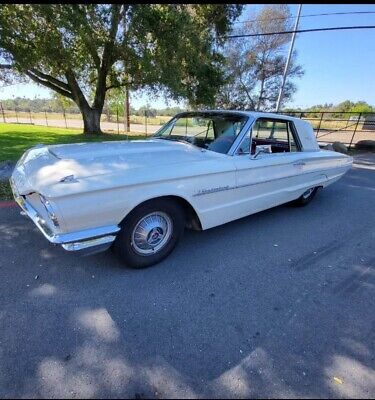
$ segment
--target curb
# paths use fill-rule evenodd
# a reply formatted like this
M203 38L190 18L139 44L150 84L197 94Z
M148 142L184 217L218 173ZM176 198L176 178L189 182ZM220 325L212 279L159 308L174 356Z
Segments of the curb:
M0 201L0 208L5 208L16 207L17 205L18 204L14 201Z

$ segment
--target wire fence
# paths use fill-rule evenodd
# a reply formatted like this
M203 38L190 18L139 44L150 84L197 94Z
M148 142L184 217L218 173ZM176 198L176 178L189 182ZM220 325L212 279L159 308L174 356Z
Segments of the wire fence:
M365 140L375 140L375 113L333 112L326 111L320 112L311 112L290 111L279 113L281 114L294 116L309 121L313 127L318 143L322 145L338 141L352 148L358 141ZM62 109L60 113L56 112L46 111L39 112L14 109L14 110L4 109L0 102L0 122L8 123L27 124L64 128L83 129L83 122L81 114L77 113L69 113ZM103 113L101 117L101 127L104 132L115 134L142 135L148 136L153 134L164 124L171 119L172 116L160 116L148 115L147 111L142 115L130 115L130 131L127 130L124 116L117 110L116 114Z
M350 148L358 142L364 140L375 140L375 113L335 112L330 112L326 111L322 112L310 112L293 111L289 112L281 112L279 113L289 115L309 121L313 127L317 140L319 144L328 144L338 141L345 144Z
M20 110L16 108L12 110L4 109L0 102L0 122L6 123L29 124L41 126L65 128L80 129L84 127L82 116L80 113L70 113L63 109L59 112L45 111L36 112L31 110ZM117 109L115 114L105 113L101 114L101 127L104 132L109 133L116 134L143 135L148 136L154 133L163 125L173 117L171 116L156 116L148 114L146 110L143 115L130 115L130 130L128 130L123 116Z

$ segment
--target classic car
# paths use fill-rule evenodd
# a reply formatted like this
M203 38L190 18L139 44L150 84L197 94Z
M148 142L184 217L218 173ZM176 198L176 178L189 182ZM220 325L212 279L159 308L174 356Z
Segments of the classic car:
M280 114L254 112L213 110L177 114L151 137L144 140L118 141L45 146L39 145L26 151L18 162L10 180L15 199L49 241L71 251L94 253L112 247L126 265L135 268L145 267L161 261L174 249L186 227L198 230L205 230L284 203L304 206L312 200L319 189L324 188L341 178L352 166L352 157L340 153L320 149L311 125L303 120Z

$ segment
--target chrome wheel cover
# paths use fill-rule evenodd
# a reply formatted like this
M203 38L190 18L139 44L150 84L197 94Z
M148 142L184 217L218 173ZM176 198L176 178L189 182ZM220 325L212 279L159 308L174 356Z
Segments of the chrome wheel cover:
M311 195L314 190L314 188L311 188L309 189L302 194L302 196L305 200L306 199Z
M169 241L172 235L173 227L172 221L169 215L160 211L156 211L145 216L140 219L133 230L131 238L131 244L136 253L145 256L155 254L161 250Z

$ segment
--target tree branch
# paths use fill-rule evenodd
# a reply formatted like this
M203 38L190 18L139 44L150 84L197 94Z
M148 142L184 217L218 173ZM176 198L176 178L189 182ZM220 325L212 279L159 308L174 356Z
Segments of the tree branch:
M111 24L109 38L104 47L101 67L98 76L94 102L93 107L96 108L102 108L104 103L106 88L106 79L110 68L113 62L113 49L118 29L118 26L123 14L121 10L121 6L117 4L113 4L113 10L111 20Z
M0 69L12 69L13 67L13 65L9 64L0 64Z
M99 71L100 67L100 58L92 41L92 40L84 35L83 40L86 46L88 51L92 58L97 70ZM87 22L86 13L79 7L81 6L77 4L73 4L72 7L74 7L81 15L84 21L84 23L88 31L89 29L91 33L92 31L91 27L88 21Z
M146 85L146 82L136 81L130 81L126 82L125 82L113 84L109 86L107 86L105 90L107 91L114 88L118 88L127 86L131 87L132 86Z
M37 83L45 86L62 95L71 99L73 99L73 97L72 92L65 90L58 86L57 86L46 80L44 80L34 74L30 71L25 71L26 75L30 78Z
M250 94L246 86L241 77L239 77L240 82L242 86L245 91L249 101L251 102L252 106L253 108L254 106L254 102L250 95Z
M43 73L42 72L35 69L30 69L30 70L33 74L37 76L41 79L48 81L53 84L58 86L65 90L69 91L70 89L69 85L55 78L50 75Z

